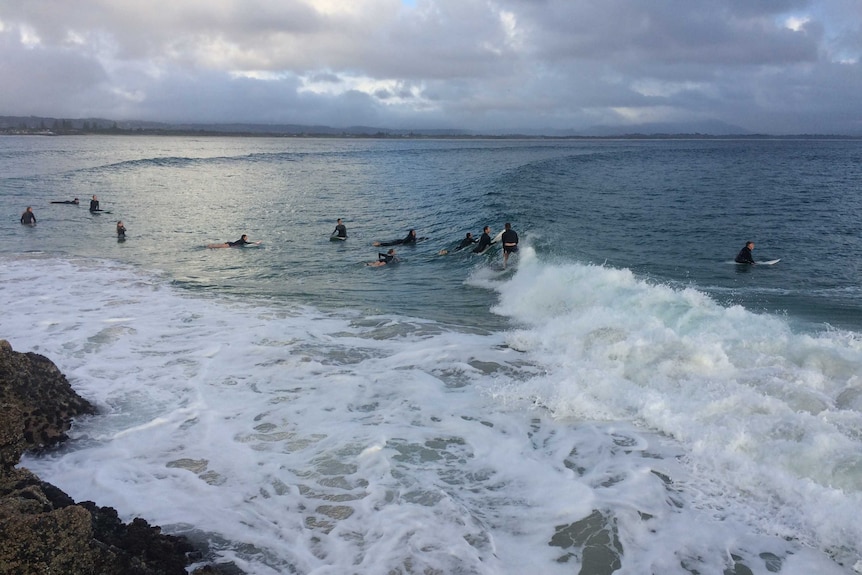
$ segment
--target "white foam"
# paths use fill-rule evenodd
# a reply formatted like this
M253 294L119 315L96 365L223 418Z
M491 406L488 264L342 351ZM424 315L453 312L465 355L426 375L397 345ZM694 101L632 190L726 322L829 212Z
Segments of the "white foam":
M851 511L858 508L859 412L835 407L837 396L858 384L858 339L852 334L795 335L779 320L719 307L698 292L647 285L623 271L597 267L540 264L526 246L514 272L475 281L500 289L499 312L511 316L520 329L482 336L414 318L323 313L297 305L264 304L172 290L161 278L105 262L75 262L46 258L0 268L0 330L18 351L36 351L54 360L81 394L101 407L100 416L76 423L72 442L50 457L26 458L23 463L76 498L116 507L125 519L140 515L175 532L196 528L220 544L220 554L251 573L382 573L396 571L493 574L572 573L582 558L579 545L558 544L597 509L604 512L623 549L625 572L678 572L682 562L702 572L721 572L735 552L757 573L767 573L761 554L768 550L782 561L782 573L843 573L826 555L858 559L859 526ZM829 487L838 478L851 488Z

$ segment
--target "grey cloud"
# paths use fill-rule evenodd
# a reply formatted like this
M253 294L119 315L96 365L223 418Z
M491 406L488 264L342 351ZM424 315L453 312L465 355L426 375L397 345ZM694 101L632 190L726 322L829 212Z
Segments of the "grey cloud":
M425 0L410 8L381 0L354 0L346 11L315 10L312 1L265 2L260 0L108 1L0 0L1 70L8 80L0 97L0 112L202 121L314 122L338 126L375 123L384 127L462 127L481 131L542 126L581 128L597 123L663 119L678 121L712 119L774 133L821 130L862 130L854 104L860 87L859 59L862 55L862 19L857 0L604 1L591 3L560 0ZM24 46L19 40L24 33L39 40ZM794 31L783 24L791 16L799 18ZM303 79L327 92L308 92Z

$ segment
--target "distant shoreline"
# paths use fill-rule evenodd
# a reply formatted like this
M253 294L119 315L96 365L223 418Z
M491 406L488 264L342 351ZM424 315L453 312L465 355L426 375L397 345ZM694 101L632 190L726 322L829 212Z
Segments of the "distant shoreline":
M708 126L677 124L645 124L630 126L603 126L584 130L539 128L508 132L484 133L452 128L434 129L397 129L358 125L337 128L325 125L284 124L276 123L267 124L236 122L210 123L135 121L119 121L101 118L84 118L70 119L36 116L16 116L0 115L0 135L69 136L104 135L147 136L173 136L258 138L262 137L275 138L388 139L537 140L583 140L587 141L606 140L741 140L862 140L862 133L838 134L821 133L780 135L747 132L743 129L728 125L721 130L712 129Z
M74 136L107 136L200 137L263 138L373 139L409 140L413 139L430 140L534 140L567 141L652 140L826 140L858 141L862 140L862 136L825 134L772 135L766 134L737 134L723 135L692 133L681 133L675 134L653 133L645 134L637 133L613 135L570 135L564 136L513 134L500 135L480 134L471 134L371 133L350 133L332 134L328 133L254 132L211 130L174 130L122 129L93 131L71 130L65 131L5 129L0 128L0 136L32 136L39 137Z

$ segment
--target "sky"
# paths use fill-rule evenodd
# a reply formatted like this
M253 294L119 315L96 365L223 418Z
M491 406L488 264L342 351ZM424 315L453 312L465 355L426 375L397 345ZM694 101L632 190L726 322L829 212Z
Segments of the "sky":
M294 124L401 129L457 129L485 133L585 131L597 126L702 125L719 122L758 134L862 134L862 0L0 0L0 115L177 122Z

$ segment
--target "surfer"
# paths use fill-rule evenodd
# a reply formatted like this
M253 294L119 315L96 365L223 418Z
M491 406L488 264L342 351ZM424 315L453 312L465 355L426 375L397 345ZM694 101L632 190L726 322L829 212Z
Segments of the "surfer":
M79 205L79 199L77 198L72 199L74 200L56 201L52 201L49 203L54 204L64 204Z
M20 220L21 224L32 225L36 225L36 218L32 210L32 207L28 206L21 216Z
M118 221L117 224L116 228L117 234L118 239L125 239L125 235L126 229L122 221Z
M752 255L752 251L756 245L752 241L748 241L745 245L736 256L735 261L736 263L745 264L755 264L755 262Z
M484 226L482 236L481 234L477 247L472 251L475 253L481 253L491 245L492 241L490 234L490 226Z
M459 251L477 242L477 241L470 232L467 232L465 237L453 251ZM441 255L445 255L449 253L447 249L443 249L438 252L440 256Z
M337 218L337 224L334 231L333 230L332 236L343 238L347 238L347 233L346 226L342 222L342 218Z
M374 262L367 262L366 265L372 267L378 267L386 265L390 263L397 263L400 261L395 254L396 253L394 249L390 249L385 253L378 253L378 261Z
M243 247L246 245L256 245L261 243L259 242L250 242L247 238L247 234L243 234L240 239L232 242L227 242L216 244L210 244L206 246L209 248L220 248L239 247Z
M405 238L383 242L375 241L372 245L376 247L379 246L389 246L405 244L414 244L417 242L417 238L415 229L410 229L407 236Z
M93 195L91 200L90 202L89 211L92 212L96 212L101 211L99 202L96 195Z
M471 232L467 232L465 238L461 240L460 244L455 251L463 249L478 241L473 237Z
M505 270L510 253L518 252L518 244L519 240L518 235L515 231L511 229L511 225L508 221L505 225L501 238L503 249L503 259L504 257L503 267Z

